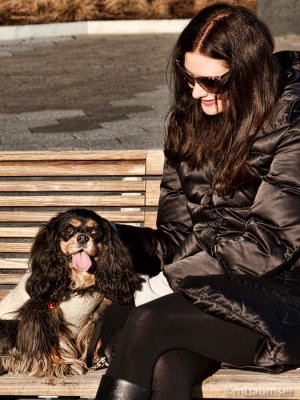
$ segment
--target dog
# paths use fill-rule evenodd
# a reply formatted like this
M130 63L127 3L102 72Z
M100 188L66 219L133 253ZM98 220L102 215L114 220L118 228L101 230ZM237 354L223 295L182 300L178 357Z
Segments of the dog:
M27 299L17 311L15 319L0 320L0 374L9 372L37 376L63 377L68 375L81 374L87 372L86 359L87 349L92 336L96 322L102 317L107 306L112 302L123 304L130 304L134 302L134 292L140 290L143 279L135 272L129 250L120 239L115 225L91 210L80 208L61 212L41 227L33 243L29 259L29 274L24 283ZM96 301L75 332L63 309L66 303L72 306L72 299L90 299L96 296Z

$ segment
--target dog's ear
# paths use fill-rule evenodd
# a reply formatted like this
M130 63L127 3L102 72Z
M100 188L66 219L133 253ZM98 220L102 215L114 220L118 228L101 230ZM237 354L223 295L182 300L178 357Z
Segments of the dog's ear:
M59 333L58 329L59 323L56 321L55 312L45 303L35 299L29 299L22 305L18 311L17 317L19 322L16 345L20 353L26 354L29 359L39 356L42 361L42 358L48 356L51 352L52 348L58 348L58 341ZM30 331L30 340L28 340L28 335Z
M31 298L45 302L58 300L62 293L62 288L67 287L70 283L69 271L65 256L61 251L59 242L59 238L57 230L57 222L63 215L62 213L53 218L46 224L41 227L33 243L29 260L29 262L31 273L26 283L26 289Z
M129 253L128 249L119 237L116 226L105 220L102 225L102 230L104 234L103 240L104 248L98 258L98 265L95 274L96 280L96 284L102 294L114 302L121 303L133 303L134 299L134 292L141 289L142 278L135 273L130 253Z
M74 358L78 355L70 342L71 334L60 307L49 308L48 304L39 301L34 299L29 299L22 305L17 314L18 324L16 343L16 350L14 354L16 361L14 361L18 373L26 373L35 376L49 376L59 374L64 374L64 370L68 375L69 366L63 362L57 365L53 364L53 357L60 358L60 354L64 354L66 347L64 343L67 339L67 345L73 353ZM69 365L71 366L70 360L72 359L72 354L67 351L69 357Z

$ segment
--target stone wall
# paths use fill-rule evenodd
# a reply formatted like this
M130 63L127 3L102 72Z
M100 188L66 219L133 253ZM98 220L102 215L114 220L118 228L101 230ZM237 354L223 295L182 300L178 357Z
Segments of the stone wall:
M298 35L300 34L300 0L257 0L257 13L260 18L267 23L273 34L276 36L293 34Z

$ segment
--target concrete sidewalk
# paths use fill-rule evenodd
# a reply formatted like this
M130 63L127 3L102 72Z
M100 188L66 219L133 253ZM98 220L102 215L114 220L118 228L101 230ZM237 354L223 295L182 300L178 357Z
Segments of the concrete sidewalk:
M95 35L0 42L0 83L2 90L0 101L0 150L102 149L159 148L163 147L164 121L169 105L169 98L165 73L168 57L178 34L147 34L143 35ZM300 50L300 36L276 38L276 49Z

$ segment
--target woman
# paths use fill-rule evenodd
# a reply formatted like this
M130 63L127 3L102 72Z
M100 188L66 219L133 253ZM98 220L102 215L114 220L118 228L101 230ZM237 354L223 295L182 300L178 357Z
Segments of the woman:
M172 293L135 308L130 314L121 332L109 367L101 382L96 399L128 399L133 400L190 399L193 385L222 367L226 366L277 373L300 365L300 263L299 258L300 226L300 55L295 52L285 52L273 55L274 43L268 28L246 8L220 3L201 10L182 32L175 46L171 63L174 97L174 103L171 109L165 146L166 159L162 181L157 223L158 230L119 226L120 233L131 248L135 261L156 271L158 264L163 270L147 283L154 288L152 299L162 294ZM137 305L144 303L148 298L142 291L136 298Z

